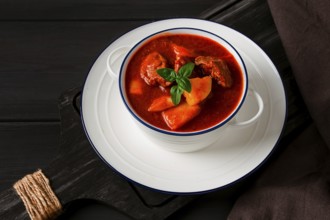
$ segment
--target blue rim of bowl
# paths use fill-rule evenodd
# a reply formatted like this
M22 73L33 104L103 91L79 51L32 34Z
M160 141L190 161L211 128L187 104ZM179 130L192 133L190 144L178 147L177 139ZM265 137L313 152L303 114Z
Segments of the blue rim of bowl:
M126 107L130 113L138 122L147 127L157 132L164 134L176 136L192 136L204 134L214 130L222 126L232 119L237 113L240 109L246 98L247 92L249 86L247 69L245 64L240 54L232 44L225 39L218 35L208 31L196 28L186 27L178 27L176 28L172 28L163 30L149 35L145 37L133 46L126 55L121 66L119 74L119 88L121 97ZM125 97L122 86L122 74L125 63L136 47L140 46L142 42L147 42L147 40L156 35L166 32L170 31L181 30L181 29L192 30L203 32L214 36L218 38L227 43L229 47L233 49L239 58L242 64L246 81L246 85L244 93L241 101L236 108L234 112L232 112L230 116L223 121L209 128L199 131L189 132L171 131L158 128L143 120L134 112L125 99Z

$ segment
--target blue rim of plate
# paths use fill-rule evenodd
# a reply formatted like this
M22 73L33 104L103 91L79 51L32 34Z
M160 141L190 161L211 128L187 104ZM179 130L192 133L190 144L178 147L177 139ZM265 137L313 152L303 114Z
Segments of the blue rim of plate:
M283 124L281 129L275 142L274 143L272 148L266 157L256 166L248 172L244 174L240 177L233 181L223 185L204 190L183 192L179 191L172 191L155 188L141 183L130 178L119 171L114 167L103 157L94 144L87 130L87 127L84 119L83 108L83 96L88 78L89 74L87 74L84 81L81 93L80 108L80 116L82 123L82 127L84 131L89 142L94 150L101 160L115 172L126 180L132 183L142 187L156 192L168 194L173 195L198 195L213 192L218 190L227 188L242 180L247 179L251 176L264 165L275 152L277 149L279 143L285 132L284 131L285 125L287 121L288 112L288 108L287 91L283 85L283 81L280 80L283 90L284 94L283 99L284 97L284 103L285 107L284 111ZM219 24L211 21L201 19L192 19L195 20L204 21L220 25ZM171 20L171 19L167 19L162 21ZM96 64L94 63L91 65L93 66Z

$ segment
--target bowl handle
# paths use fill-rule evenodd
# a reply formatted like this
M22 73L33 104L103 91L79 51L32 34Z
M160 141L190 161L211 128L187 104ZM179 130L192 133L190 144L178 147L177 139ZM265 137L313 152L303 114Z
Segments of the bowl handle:
M106 61L107 67L107 72L109 73L110 77L117 79L119 75L121 65L127 53L130 49L132 47L126 46L121 46L123 47L119 47L111 51L107 58L107 63Z
M256 114L251 118L247 120L243 121L237 121L236 117L232 118L234 119L229 122L229 125L236 126L242 126L249 125L256 121L261 115L263 111L264 107L264 103L259 93L254 90L255 89L249 88L248 91L250 93L254 96L257 102L258 106L258 110Z

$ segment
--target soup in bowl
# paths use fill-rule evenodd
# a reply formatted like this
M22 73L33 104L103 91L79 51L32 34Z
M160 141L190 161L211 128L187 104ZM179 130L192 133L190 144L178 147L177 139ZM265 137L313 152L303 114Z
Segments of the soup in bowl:
M176 28L166 30L147 36L128 50L121 66L119 76L119 86L121 97L128 111L132 115L134 120L150 139L158 145L168 150L180 152L188 152L197 150L207 147L220 138L223 130L227 127L242 106L248 91L248 74L243 60L238 52L227 40L216 34L193 28ZM236 124L249 124L255 121L262 111L262 103L260 100L258 113L251 119L245 122Z

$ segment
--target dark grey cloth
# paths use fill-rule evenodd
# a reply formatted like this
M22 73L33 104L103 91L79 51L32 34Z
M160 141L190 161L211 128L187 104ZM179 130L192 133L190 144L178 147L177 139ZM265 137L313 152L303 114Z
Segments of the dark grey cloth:
M330 0L268 0L269 6L288 58L301 93L312 118L314 122L291 142L285 146L280 146L285 149L271 163L258 178L255 185L238 199L230 214L228 219L297 219L301 220L308 219L330 219L330 158L329 154L330 144L330 10Z

